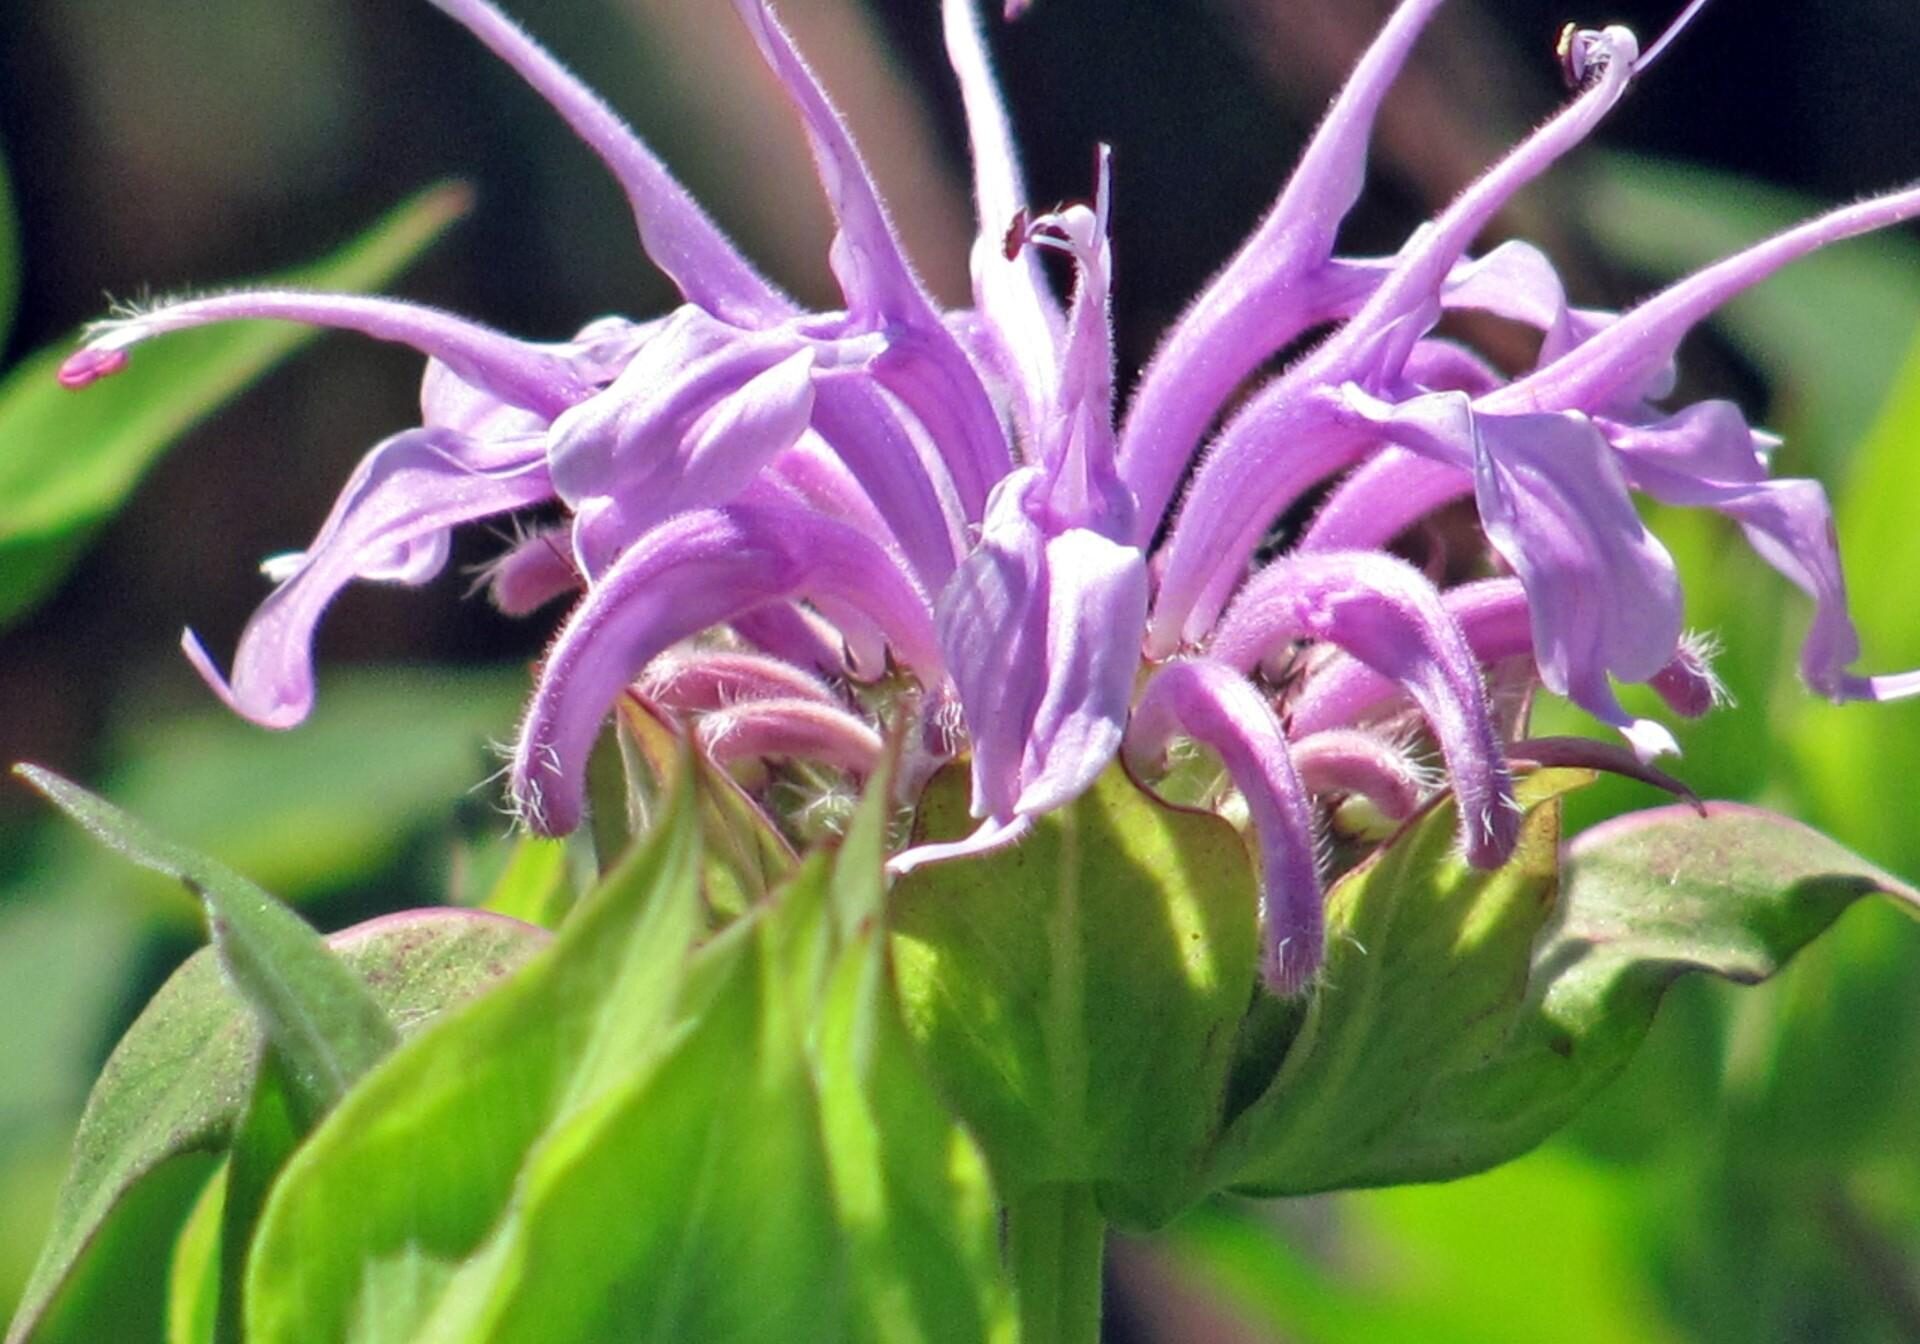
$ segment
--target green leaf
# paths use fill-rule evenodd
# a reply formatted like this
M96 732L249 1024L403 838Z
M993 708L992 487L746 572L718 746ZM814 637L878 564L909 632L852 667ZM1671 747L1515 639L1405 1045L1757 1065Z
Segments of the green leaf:
M115 803L196 849L221 860L290 902L349 897L376 885L397 904L423 905L439 900L445 887L433 865L433 837L491 762L484 742L508 726L526 686L524 668L433 672L375 667L337 670L326 683L312 719L296 733L267 733L213 704L206 711L168 715L146 700L126 704L104 752L103 791ZM157 915L197 936L202 922L197 903L172 879L129 866L74 827L48 824L35 831L29 861L0 897L0 1019L16 1025L0 1070L0 1152L57 1142L50 1184L56 1188L66 1145L102 1054L136 1007L122 997L139 974ZM42 1205L15 1198L0 1225L25 1261L0 1255L0 1304L15 1302L53 1204L50 1188ZM368 741L381 744L377 770L369 765Z
M1450 1127L1455 1111L1484 1107L1492 1124L1492 1104L1469 1096L1486 1061L1497 1056L1526 1000L1530 948L1551 909L1559 865L1559 795L1593 778L1586 772L1548 771L1524 780L1520 797L1529 807L1513 857L1497 872L1478 872L1457 856L1457 812L1449 797L1335 885L1327 896L1327 959L1307 1017L1265 1092L1233 1121L1217 1161L1223 1178L1254 1193L1288 1194L1463 1174L1485 1165L1472 1145L1478 1134L1457 1135Z
M184 1219L217 1162L210 1153L185 1153L159 1166L126 1191L89 1232L86 1254L71 1265L52 1297L37 1300L38 1276L29 1283L28 1293L7 1338L41 1344L97 1344L108 1341L142 1344L160 1339L169 1277L161 1269Z
M21 281L21 259L19 249L19 226L4 155L0 153L0 349L4 346L16 315Z
M0 623L16 619L50 593L90 531L112 515L155 459L178 435L315 334L307 329L281 323L237 323L174 334L143 347L124 371L79 395L60 387L53 374L72 347L67 345L34 353L0 383L0 482ZM444 185L415 196L349 245L321 261L259 282L271 286L359 291L379 287L410 262L468 207L469 192L459 185Z
M691 1341L815 1338L886 1344L983 1344L998 1312L994 1207L982 1158L943 1109L914 1057L891 992L879 915L889 791L876 779L835 865L816 854L770 901L755 906L700 958L682 1012L684 1044L598 1112L583 1116L530 1157L512 1210L483 1252L464 1264L417 1338L431 1342L649 1338Z
M294 1101L308 1124L335 1104L351 1084L397 1042L397 1032L359 979L331 951L311 927L266 892L232 870L161 837L123 811L38 766L18 766L15 771L86 829L136 864L173 876L205 902L214 945L224 969L254 1010L285 1069Z
M702 805L702 767L685 756L665 770L673 794L654 801L650 838L571 914L548 957L489 1000L401 1048L320 1126L287 1168L260 1224L247 1288L249 1338L277 1341L522 1341L591 1344L610 1339L706 1341L856 1340L876 1344L982 1344L997 1320L995 1208L981 1159L920 1073L891 992L880 912L887 792L877 783L836 865L816 854L785 886L703 943L703 841L715 819Z
M803 1073L797 1023L783 1010L769 951L748 920L704 969L712 983L664 1056L570 1120L529 1158L510 1214L483 1252L455 1275L434 1317L413 1337L423 1344L503 1344L535 1338L551 1344L585 1344L612 1339L740 1342L846 1338L843 1251L836 1236L818 1122ZM267 1336L317 1340L318 1332Z
M220 1227L219 1288L214 1337L221 1344L244 1344L243 1282L252 1233L274 1179L311 1126L299 1101L298 1090L279 1051L270 1044L262 1053L248 1105L232 1135L225 1172Z
M1593 828L1570 847L1563 872L1557 864L1559 793L1581 781L1573 772L1544 772L1528 782L1529 811L1515 859L1496 874L1475 873L1453 854L1452 808L1439 807L1332 892L1326 984L1267 1095L1236 1120L1223 1157L1241 1187L1268 1194L1446 1179L1484 1169L1523 1153L1562 1125L1633 1056L1669 983L1695 969L1745 984L1767 979L1860 895L1878 891L1912 903L1916 893L1827 838L1775 813L1721 803L1704 818L1685 808L1658 809Z
M574 903L573 885L569 862L569 841L526 835L514 843L505 866L481 906L488 911L548 929L555 929Z
M53 1228L8 1334L7 1343L134 1338L124 1333L95 1333L62 1324L77 1314L84 1320L95 1299L125 1294L126 1286L159 1280L152 1267L165 1258L127 1259L119 1254L111 1230L132 1218L173 1235L217 1154L225 1150L249 1095L263 1037L252 1014L224 978L212 949L202 949L174 973L116 1047L93 1090L79 1128ZM472 911L426 910L378 918L332 936L328 944L365 983L383 1011L410 1031L501 978L545 939L540 930Z
M1243 841L1224 820L1159 804L1115 768L1074 805L1046 816L1018 846L961 863L929 865L903 877L893 894L893 948L906 1020L943 1093L984 1146L1004 1200L1036 1184L1097 1184L1102 1212L1112 1222L1154 1226L1200 1195L1203 1157L1218 1128L1235 1030L1252 997L1257 943L1254 885ZM964 770L947 770L928 786L916 824L915 842L953 838L971 828Z
M166 1344L214 1344L220 1305L222 1226L227 1171L224 1164L204 1186L176 1239L169 1272L167 1296Z
M850 1259L858 1323L873 1344L978 1344L991 1336L1008 1305L999 1283L996 1208L983 1155L942 1104L918 1059L902 1019L887 955L887 931L882 923L886 828L890 806L887 780L873 779L829 877L814 869L802 874L782 898L783 909L798 905L795 889L808 880L824 881L826 913L843 943L821 987L821 997L801 1018L809 1025L808 1060L819 1101L837 1216Z
M265 1340L413 1339L455 1275L485 1248L504 1218L521 1209L523 1171L588 1127L686 1046L687 1033L675 1029L674 1009L699 920L699 835L691 816L691 778L683 773L680 793L652 834L574 913L549 952L500 990L395 1052L336 1108L289 1163L263 1213L250 1263L247 1306L250 1337ZM633 1192L617 1187L602 1193L626 1202Z

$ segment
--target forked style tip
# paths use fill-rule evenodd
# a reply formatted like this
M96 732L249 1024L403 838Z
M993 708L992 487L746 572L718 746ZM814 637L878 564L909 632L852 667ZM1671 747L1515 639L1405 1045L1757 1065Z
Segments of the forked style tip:
M57 378L61 386L73 390L82 389L125 368L129 360L125 350L113 349L84 348L75 352L62 362L57 372Z

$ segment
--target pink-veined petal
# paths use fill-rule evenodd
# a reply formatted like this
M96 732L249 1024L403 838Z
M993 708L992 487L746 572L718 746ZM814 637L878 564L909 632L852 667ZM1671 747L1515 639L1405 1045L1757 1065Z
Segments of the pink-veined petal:
M622 690L660 652L697 632L735 620L762 605L802 597L831 597L864 613L884 630L894 653L927 684L938 684L945 675L925 598L887 552L870 539L842 523L798 510L733 507L680 514L636 541L594 584L572 613L546 657L514 751L509 788L522 817L541 833L564 834L580 822L586 758L600 727Z

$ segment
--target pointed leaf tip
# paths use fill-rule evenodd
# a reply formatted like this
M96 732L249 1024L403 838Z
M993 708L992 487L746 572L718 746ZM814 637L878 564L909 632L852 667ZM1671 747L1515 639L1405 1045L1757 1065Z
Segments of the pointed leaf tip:
M154 1240L183 1220L217 1155L227 1147L251 1093L263 1054L261 1030L209 949L202 949L176 970L116 1046L87 1101L48 1236L5 1339L11 1344L126 1337L146 1286L156 1280ZM516 921L463 909L427 909L380 917L331 936L328 941L395 1020L417 1029L451 1006L473 997L514 969L547 940L541 931ZM110 1331L96 1319L102 1309L113 1314Z
M265 891L229 868L160 836L118 808L49 770L22 764L14 772L94 836L132 862L176 879L205 904L211 936L223 969L253 1009L288 1070L290 1086L309 1123L332 1106L398 1039L396 1030L356 976L329 951L318 933Z

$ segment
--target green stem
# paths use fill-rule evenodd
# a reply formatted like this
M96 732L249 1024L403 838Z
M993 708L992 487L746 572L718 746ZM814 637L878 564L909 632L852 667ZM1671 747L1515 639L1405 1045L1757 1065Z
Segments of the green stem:
M1007 1252L1019 1314L1021 1344L1098 1344L1100 1337L1102 1273L1105 1229L1090 1186L1058 1184L1032 1187L1010 1202L1006 1209Z

